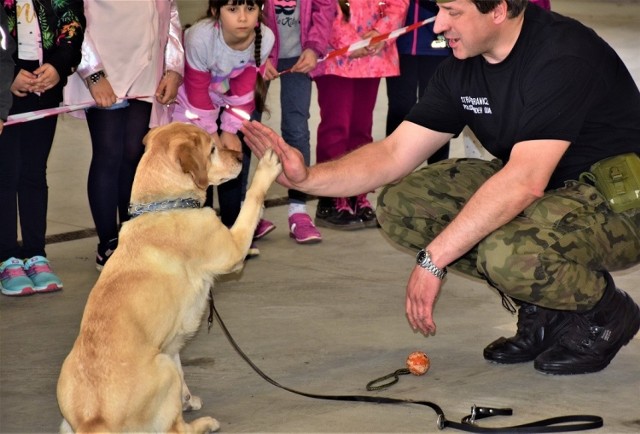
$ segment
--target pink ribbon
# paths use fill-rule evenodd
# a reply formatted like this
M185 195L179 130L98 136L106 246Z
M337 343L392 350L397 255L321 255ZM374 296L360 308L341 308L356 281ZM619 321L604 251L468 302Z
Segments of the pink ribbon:
M7 126L26 122L39 119L50 116L57 115L88 108L95 106L95 101L86 102L70 105L22 113L9 116L3 126ZM148 98L144 96L129 96L119 100L118 102L122 100L145 98Z

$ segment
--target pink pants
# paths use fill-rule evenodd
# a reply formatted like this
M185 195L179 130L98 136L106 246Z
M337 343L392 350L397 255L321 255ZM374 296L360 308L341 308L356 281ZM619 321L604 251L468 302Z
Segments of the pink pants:
M373 112L377 96L380 78L348 78L331 75L315 77L317 87L321 121L318 127L316 153L316 162L319 163L335 159L372 141Z

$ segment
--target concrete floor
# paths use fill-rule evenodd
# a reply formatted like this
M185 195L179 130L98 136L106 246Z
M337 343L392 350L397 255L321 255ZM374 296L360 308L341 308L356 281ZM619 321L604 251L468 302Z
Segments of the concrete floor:
M350 233L324 230L322 244L298 247L287 235L286 206L270 206L265 213L279 228L260 242L261 256L248 262L242 273L219 280L214 290L217 308L240 346L259 367L286 386L314 394L363 394L433 401L441 406L451 421L467 415L472 404L513 408L515 416L484 421L480 425L509 425L566 414L594 414L604 417L603 433L640 433L640 335L623 348L608 368L598 374L566 377L545 376L534 371L531 364L500 366L487 363L481 356L484 346L501 335L512 335L516 319L501 307L499 296L483 283L450 273L436 309L437 335L427 338L412 332L404 318L404 289L414 258L391 245L378 230L369 229ZM85 123L65 116L61 119L49 167L50 195L48 256L66 286L63 292L16 299L0 297L0 433L47 433L57 431L61 419L54 394L60 366L76 336L86 298L98 275L94 267L95 239L85 191L90 149ZM279 390L258 377L228 344L217 323L208 335L204 327L183 352L186 378L193 393L202 397L205 406L186 420L208 414L220 420L223 432L437 432L435 414L427 408L407 405L391 406L314 400ZM597 30L622 56L640 83L639 2L553 0L554 10L576 17ZM407 354L418 349L428 353L433 366L424 377L406 376L386 391L367 392L364 387L370 380L402 368ZM640 301L640 266L614 274L618 285ZM382 87L376 111L375 135L382 136L387 101ZM276 92L271 93L272 118L264 122L278 127ZM285 190L275 185L270 192L271 205L279 204ZM455 141L453 154L461 154L461 141ZM319 119L314 108L312 130ZM189 8L197 2L181 2Z

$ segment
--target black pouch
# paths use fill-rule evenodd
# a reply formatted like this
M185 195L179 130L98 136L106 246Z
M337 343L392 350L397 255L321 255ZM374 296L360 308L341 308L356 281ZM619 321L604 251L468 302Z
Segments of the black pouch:
M585 172L580 175L580 181L589 183L595 186L598 190L606 199L611 209L615 212L623 212L633 209L640 208L640 156L636 153L627 153L608 158L600 161L592 165L589 172Z

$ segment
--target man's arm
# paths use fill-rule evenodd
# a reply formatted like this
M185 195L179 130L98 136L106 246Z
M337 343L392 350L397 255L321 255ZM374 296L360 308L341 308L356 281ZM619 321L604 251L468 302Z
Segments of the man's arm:
M497 173L484 183L472 197L454 220L426 247L435 265L442 269L466 253L489 234L512 220L528 206L543 195L552 173L569 146L569 142L557 140L537 140L518 143L513 149L508 163ZM414 329L418 329L426 334L432 333L436 330L432 315L433 305L440 289L441 281L423 268L416 266L411 274L407 289L406 311L410 323Z
M383 185L397 181L411 172L448 141L453 135L437 132L406 121L401 124L391 135L382 140L370 143L338 159L309 167L305 167L302 155L295 149L290 146L270 128L255 122L245 122L241 130L245 135L246 142L259 159L267 149L273 148L283 165L283 172L277 180L284 186L315 195L338 197L345 197L373 190Z

